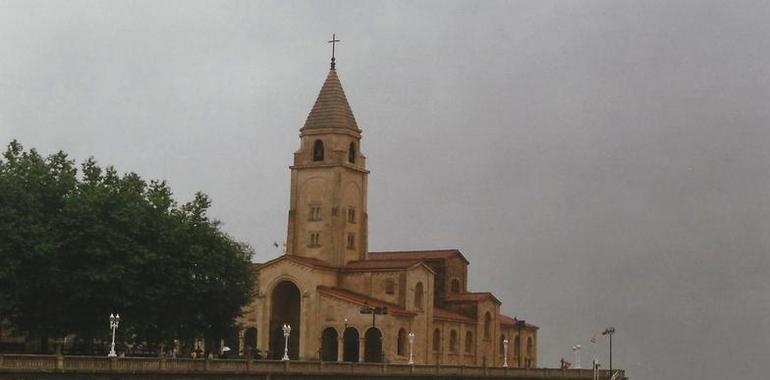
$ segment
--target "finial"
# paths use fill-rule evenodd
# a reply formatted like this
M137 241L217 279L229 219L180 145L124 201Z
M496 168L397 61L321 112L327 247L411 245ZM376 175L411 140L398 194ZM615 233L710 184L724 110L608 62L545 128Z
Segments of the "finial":
M335 70L335 65L336 67L335 60L335 44L336 42L340 42L340 40L336 39L336 33L333 33L333 37L332 40L328 41L328 43L332 43L332 51L331 66L331 70Z

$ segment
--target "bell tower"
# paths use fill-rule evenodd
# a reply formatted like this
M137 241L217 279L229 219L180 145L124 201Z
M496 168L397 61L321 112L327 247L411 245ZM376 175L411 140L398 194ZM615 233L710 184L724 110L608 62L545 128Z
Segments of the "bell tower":
M367 206L367 178L369 173L365 165L365 158L361 152L361 134L336 72L333 57L332 65L313 107L300 131L300 149L294 153L294 162L291 168L290 204L286 248L286 254L320 259L335 267L344 266L347 262L366 259L368 235Z

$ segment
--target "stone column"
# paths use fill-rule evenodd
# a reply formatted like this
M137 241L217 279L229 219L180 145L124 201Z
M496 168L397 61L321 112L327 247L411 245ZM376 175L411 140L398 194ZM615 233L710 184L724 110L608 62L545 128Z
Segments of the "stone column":
M363 337L359 336L359 356L358 361L360 362L364 362L365 352L365 337Z
M344 331L343 334L338 337L338 342L337 353L338 359L337 358L338 363L343 361L344 349Z

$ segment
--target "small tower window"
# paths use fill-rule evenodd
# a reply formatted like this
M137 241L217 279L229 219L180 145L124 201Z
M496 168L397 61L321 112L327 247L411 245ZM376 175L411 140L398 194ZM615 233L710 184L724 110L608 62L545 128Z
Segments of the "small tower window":
M466 333L465 344L465 351L466 353L470 353L472 352L473 344L473 335L471 331L467 331Z
M310 220L312 221L316 221L321 220L321 210L320 206L311 206L310 215Z
M355 224L356 222L356 213L354 208L351 207L347 209L347 219L348 223Z
M324 145L322 141L317 139L314 143L313 152L313 161L323 161L324 159Z
M457 352L457 345L458 335L456 330L452 329L450 333L450 339L449 346L450 352L454 352L453 353Z
M356 154L355 143L351 142L348 152L348 159L350 163L355 163L355 158Z
M389 295L393 295L395 292L395 281L391 278L385 280L385 293Z
M488 311L485 315L484 320L484 338L486 339L490 339L491 331L491 326L492 318L489 312Z
M456 278L453 278L451 282L451 292L456 294L460 292L460 280Z
M422 282L418 282L415 287L414 302L414 307L419 310L423 310L423 293L424 291Z
M441 333L439 329L438 328L434 330L433 337L433 343L432 347L433 351L439 351L441 346Z
M311 247L319 247L320 245L320 233L316 232L311 232L308 246Z
M355 234L351 233L348 233L347 236L347 249L354 249L355 247Z

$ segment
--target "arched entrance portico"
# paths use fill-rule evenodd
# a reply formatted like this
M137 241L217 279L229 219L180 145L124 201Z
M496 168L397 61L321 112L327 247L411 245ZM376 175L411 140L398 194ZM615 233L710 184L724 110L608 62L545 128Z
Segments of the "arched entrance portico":
M321 355L321 360L326 361L330 361L335 362L338 358L338 335L336 329L329 327L324 330L322 334Z
M282 327L285 323L291 325L291 331L288 342L288 354L290 359L295 360L299 358L300 328L301 293L296 285L289 281L282 281L276 285L271 294L270 333L270 357L277 360L283 358L284 348L284 338Z
M348 362L359 362L359 334L357 330L353 327L349 327L344 330L343 336L343 361Z
M366 331L365 336L365 345L364 362L379 362L383 361L382 352L382 335L380 331L375 327L371 327Z

